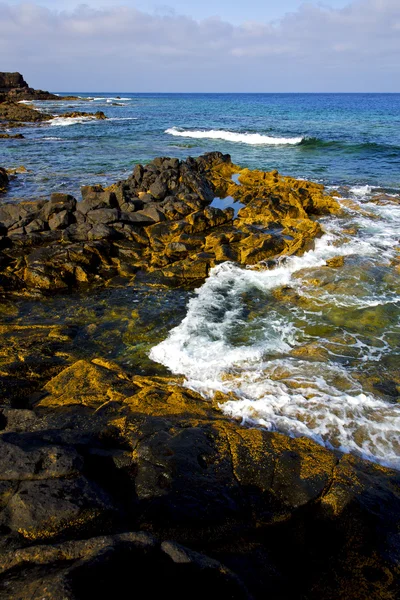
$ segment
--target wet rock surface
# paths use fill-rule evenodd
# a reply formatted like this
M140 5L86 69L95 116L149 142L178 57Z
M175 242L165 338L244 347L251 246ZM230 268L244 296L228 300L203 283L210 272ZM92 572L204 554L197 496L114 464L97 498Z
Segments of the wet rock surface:
M211 592L227 598L302 598L396 598L399 591L399 552L400 474L353 457L333 453L305 438L291 439L281 434L243 427L225 418L217 406L226 400L221 393L212 403L182 386L178 379L138 376L105 359L78 360L47 379L38 393L27 394L19 409L3 400L0 415L0 598L109 598L111 593L130 598L132 572L151 594L170 592L184 599L189 592L198 599Z
M210 268L226 259L244 265L254 265L270 258L304 252L323 231L315 218L320 215L338 212L339 207L336 201L324 193L323 186L282 176L277 173L252 172L232 164L229 156L214 152L195 159L156 158L147 166L137 165L129 178L105 189L97 185L83 187L81 202L67 194L54 193L49 201L23 201L18 204L4 203L0 206L0 222L2 229L0 263L0 286L4 291L39 290L45 291L66 290L84 286L109 284L115 277L133 278L136 273L145 273L157 284L176 285L190 284L206 279ZM236 217L233 207L221 209L212 205L215 197L229 196L242 207ZM233 173L239 173L239 184L232 181Z

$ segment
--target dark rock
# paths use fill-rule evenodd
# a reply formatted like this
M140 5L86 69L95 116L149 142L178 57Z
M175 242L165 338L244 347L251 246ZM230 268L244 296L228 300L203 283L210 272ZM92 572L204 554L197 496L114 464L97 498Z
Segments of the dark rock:
M214 192L212 187L210 183L199 175L192 169L186 164L182 164L180 169L182 182L183 186L185 186L190 190L188 191L195 193L199 197L201 201L207 204L213 201L214 196Z
M88 222L94 225L101 224L109 224L117 222L119 220L120 214L118 210L114 208L102 208L90 211L86 215Z
M23 204L18 204L8 203L0 205L0 222L2 222L5 227L10 228L14 225L19 222L28 215L28 211Z
M149 191L154 198L159 201L163 200L167 194L168 190L168 189L167 185L158 179L150 186Z
M0 133L0 139L25 139L25 137L21 134L17 134L11 135L13 134L8 134Z
M39 90L35 90L29 86L20 73L0 72L0 93L5 94L5 98L14 99L17 101L24 100L59 100L60 97L45 91Z
M122 217L124 221L140 226L145 226L153 224L156 220L144 212L145 211L140 210L133 213L126 214Z
M43 230L47 229L47 224L41 219L35 219L25 226L25 229L26 233L31 233L45 231Z
M117 237L114 229L105 224L101 223L97 223L89 230L88 235L88 240L96 240L111 239Z
M140 211L140 215L141 214L153 220L153 222L158 222L167 220L166 219L165 214L156 206L148 204L144 209Z
M46 113L42 113L31 107L14 101L8 100L4 102L0 102L0 121L18 122L39 122L52 120L53 116Z
M110 191L106 191L100 186L85 186L81 188L82 197L82 201L77 204L76 210L86 215L90 211L101 208L117 208L118 204L114 193Z
M49 218L48 223L51 231L52 230L66 229L69 225L71 221L71 216L69 212L65 210L55 213Z
M6 171L4 168L0 167L0 191L3 191L7 186L9 182L9 179Z

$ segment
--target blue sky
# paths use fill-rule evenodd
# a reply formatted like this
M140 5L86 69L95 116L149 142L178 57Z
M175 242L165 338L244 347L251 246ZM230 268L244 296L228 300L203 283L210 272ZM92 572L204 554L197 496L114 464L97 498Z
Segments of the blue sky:
M246 0L239 3L226 0L203 0L190 4L182 0L170 0L164 3L124 0L87 0L85 7L72 0L32 0L28 2L0 0L1 29L0 42L1 70L22 72L31 85L54 91L203 92L400 92L400 0L328 0L324 2L292 0L270 1Z

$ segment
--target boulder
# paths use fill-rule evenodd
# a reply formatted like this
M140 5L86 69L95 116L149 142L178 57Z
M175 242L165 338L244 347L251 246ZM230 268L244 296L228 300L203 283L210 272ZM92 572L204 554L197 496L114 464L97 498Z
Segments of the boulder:
M69 212L65 210L58 212L51 215L48 221L48 223L50 230L54 230L65 229L69 226L71 220L71 216Z
M85 186L81 188L82 197L82 201L77 204L76 210L85 215L90 211L101 208L117 208L118 204L115 195L112 191L105 190L100 186Z

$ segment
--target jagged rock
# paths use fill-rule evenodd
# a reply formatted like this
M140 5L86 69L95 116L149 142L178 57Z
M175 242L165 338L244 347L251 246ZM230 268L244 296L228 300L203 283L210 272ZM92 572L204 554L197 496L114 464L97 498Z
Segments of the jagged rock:
M50 230L56 230L63 229L67 228L70 223L70 213L65 210L55 213L49 218L48 223Z
M83 186L82 201L77 203L71 195L55 193L48 202L23 202L17 205L5 204L0 207L0 222L3 226L1 246L7 262L0 281L4 289L10 286L55 290L71 289L75 286L107 283L117 274L125 277L133 277L139 268L159 272L158 276L171 286L202 280L216 263L226 260L252 265L277 256L304 252L312 247L315 238L322 233L321 225L311 216L339 210L336 200L325 195L320 185L279 176L277 172L266 173L242 169L232 164L229 156L216 152L182 162L164 156L145 166L137 165L131 177L106 189L99 186ZM63 243L104 242L99 261L90 268L71 262L62 245L56 243L61 239ZM31 256L25 269L20 265L20 249L49 245L44 263L32 265ZM220 197L230 196L243 204L236 219L232 206L222 210L209 204L217 191ZM134 245L132 256L119 257L114 244L123 238ZM231 174L240 171L240 185L232 182ZM53 232L61 235L52 238Z
M79 111L75 111L71 112L68 112L61 115L59 115L65 118L90 117L99 120L106 120L107 118L103 111L98 111L94 113L83 112Z
M105 191L101 186L85 186L81 188L82 197L82 201L77 204L76 210L85 215L90 211L101 208L117 208L118 204L114 193L109 191Z
M114 208L97 208L99 209L89 211L86 215L88 222L94 225L103 224L107 225L113 223L118 222L120 215L119 211Z
M35 90L29 87L28 83L26 82L21 74L17 72L12 73L8 72L0 72L0 94L5 94L7 98L18 100L16 101L25 100L60 100L60 96L41 90Z

